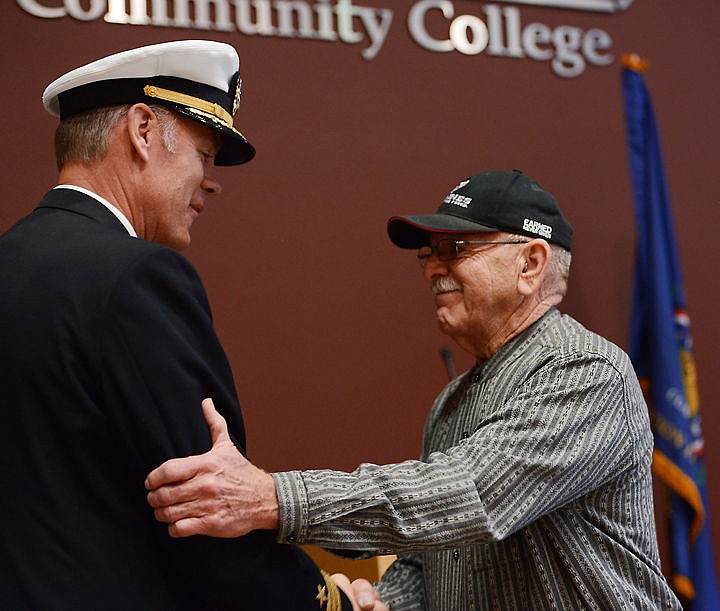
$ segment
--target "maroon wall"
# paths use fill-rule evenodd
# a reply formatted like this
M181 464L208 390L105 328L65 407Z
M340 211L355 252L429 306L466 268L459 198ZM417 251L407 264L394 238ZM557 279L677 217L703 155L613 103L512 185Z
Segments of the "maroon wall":
M713 434L719 427L720 380L714 364L719 322L716 274L718 210L718 68L720 5L716 0L637 0L626 10L615 14L498 3L499 8L515 7L524 25L534 22L602 30L612 37L612 64L588 67L576 78L556 76L548 61L427 51L413 40L406 15L419 2L379 0L355 3L393 10L393 21L383 46L371 62L361 58L368 37L356 44L196 29L112 24L100 19L42 18L28 14L28 0L4 3L1 27L2 53L1 127L6 151L2 168L1 231L30 210L56 179L51 140L55 122L40 106L43 87L68 68L124 48L182 38L212 38L236 45L243 61L244 95L237 123L259 150L256 160L246 166L220 170L225 189L197 223L188 255L204 279L214 310L217 328L232 363L249 430L251 456L266 469L330 466L349 470L362 461L385 462L418 456L424 416L447 376L438 351L451 343L435 329L433 304L412 253L393 248L384 232L390 214L432 211L459 180L481 169L521 168L555 193L576 231L571 288L564 309L596 331L627 347L634 236L634 227L620 83L619 55L635 51L652 61L647 78L659 121L694 334L707 453L714 540L720 544L720 446ZM448 32L448 21L436 10L429 12L428 29L437 38ZM454 13L485 17L481 2L453 1ZM33 0L30 4L58 11L64 0ZM459 369L468 366L470 358L454 349ZM74 3L88 11L102 1ZM363 32L358 17L353 31Z

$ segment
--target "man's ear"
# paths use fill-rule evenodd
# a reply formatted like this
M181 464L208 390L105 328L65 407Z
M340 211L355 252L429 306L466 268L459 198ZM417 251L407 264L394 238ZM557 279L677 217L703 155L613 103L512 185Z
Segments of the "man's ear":
M150 107L143 103L138 103L130 107L127 114L127 123L126 127L131 147L143 161L148 162L150 157L149 149L158 130L158 119L156 115Z
M528 296L539 291L544 279L551 254L551 250L549 244L543 239L534 239L529 242L522 248L521 255L518 262L518 290L523 296Z

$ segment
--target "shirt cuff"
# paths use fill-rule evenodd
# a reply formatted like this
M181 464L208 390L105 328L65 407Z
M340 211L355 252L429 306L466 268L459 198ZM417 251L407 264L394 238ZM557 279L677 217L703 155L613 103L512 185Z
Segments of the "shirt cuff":
M287 472L272 473L277 490L279 514L279 527L277 537L278 543L302 544L307 536L308 514L308 506L307 493L300 470Z

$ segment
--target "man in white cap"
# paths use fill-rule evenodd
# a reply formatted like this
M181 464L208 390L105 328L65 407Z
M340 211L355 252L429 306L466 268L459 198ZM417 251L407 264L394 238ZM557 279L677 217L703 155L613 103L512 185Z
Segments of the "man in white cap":
M519 171L480 172L458 183L434 214L392 217L387 227L391 239L400 248L417 249L422 270L434 297L439 328L476 359L476 365L442 390L427 419L421 458L390 465L362 465L352 473L332 471L294 471L269 475L256 469L222 437L222 418L205 406L215 443L209 454L171 460L148 476L149 500L174 537L198 534L238 536L264 523L250 489L276 505L277 521L265 526L278 529L280 541L307 542L338 549L400 554L374 591L367 583L355 582L359 605L371 608L379 596L394 611L456 611L542 609L680 609L679 603L661 573L655 531L650 465L653 445L646 404L626 353L556 309L567 289L573 231L549 192Z
M208 41L180 41L140 48L110 56L69 72L46 87L43 105L61 120L55 136L60 179L35 210L0 237L0 379L4 400L0 466L3 491L0 515L0 609L200 610L205 609L290 610L350 610L350 600L296 547L277 544L273 533L260 531L231 543L203 537L173 541L147 508L142 482L150 468L171 457L208 450L211 440L198 406L202 398L211 395L227 420L233 441L242 452L245 447L243 423L228 362L215 334L204 289L192 265L177 252L189 244L191 224L203 210L206 198L221 191L213 166L241 164L253 159L254 149L232 123L240 100L239 59L232 46Z

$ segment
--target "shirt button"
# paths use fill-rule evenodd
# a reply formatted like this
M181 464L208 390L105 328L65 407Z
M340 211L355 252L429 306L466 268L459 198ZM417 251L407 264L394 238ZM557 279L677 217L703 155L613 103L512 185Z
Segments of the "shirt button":
M291 543L295 543L296 539L296 536L294 535L289 535L287 538L287 540Z
M462 434L461 438L464 440L469 438L469 433L466 431L465 430Z
M460 554L458 550L454 550L453 553L453 558L456 562L459 560Z

